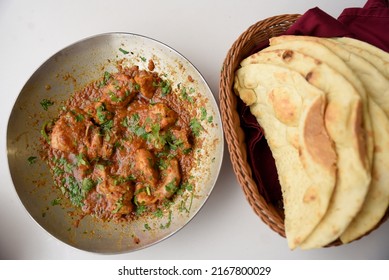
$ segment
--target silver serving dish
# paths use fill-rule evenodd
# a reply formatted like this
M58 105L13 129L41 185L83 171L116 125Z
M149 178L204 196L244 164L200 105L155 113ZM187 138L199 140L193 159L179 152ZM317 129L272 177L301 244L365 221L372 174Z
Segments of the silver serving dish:
M221 167L224 146L221 120L215 99L205 80L192 64L176 51L162 43L140 35L125 33L109 33L88 38L66 47L51 57L39 67L23 87L12 110L9 120L7 134L7 147L9 168L16 191L23 205L34 220L45 230L53 236L67 244L82 250L103 253L118 253L134 251L154 244L174 234L191 220L204 204L213 189ZM52 202L61 195L55 186L46 163L39 158L42 149L40 131L43 124L57 115L62 102L68 98L70 94L102 76L105 71L114 71L118 60L147 67L144 58L151 59L155 62L155 71L166 74L176 84L188 80L188 75L194 79L193 86L201 93L208 113L213 119L212 123L203 122L206 133L203 132L204 150L198 153L195 159L198 163L192 174L194 179L195 191L189 196L176 197L175 203L161 219L147 218L127 223L103 222L92 217L84 217L76 228L77 218L71 214L74 209L65 205L56 205ZM46 112L39 103L45 98L55 102ZM128 50L128 54L120 50Z

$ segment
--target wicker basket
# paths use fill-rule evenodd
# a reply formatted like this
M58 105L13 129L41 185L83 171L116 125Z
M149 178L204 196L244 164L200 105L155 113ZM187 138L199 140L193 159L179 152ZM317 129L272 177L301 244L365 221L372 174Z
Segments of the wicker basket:
M280 35L295 22L299 16L298 14L276 16L260 21L250 27L237 39L228 52L223 65L220 82L220 106L223 125L234 171L248 201L254 211L269 227L285 238L284 222L282 216L274 205L268 203L259 192L257 185L252 176L252 171L247 159L247 150L244 131L240 128L240 118L237 109L237 97L233 91L233 84L235 71L242 59L250 55L261 45L267 45L269 38Z
M233 90L234 75L242 59L259 50L258 46L264 47L268 45L269 38L281 35L301 16L297 14L288 14L271 17L256 23L249 27L234 43L228 52L223 65L220 82L220 108L225 135L234 171L239 182L250 205L254 211L272 230L285 238L283 211L267 200L260 193L257 185L253 177L252 170L248 161L247 148L245 140L245 134L241 126L240 117L237 109L238 99ZM376 228L389 218L389 208L385 216ZM343 244L337 240L327 246L335 246Z

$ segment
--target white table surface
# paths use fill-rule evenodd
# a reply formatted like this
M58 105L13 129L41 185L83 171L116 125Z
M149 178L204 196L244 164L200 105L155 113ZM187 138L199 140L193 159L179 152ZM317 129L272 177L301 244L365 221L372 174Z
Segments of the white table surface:
M239 35L254 23L270 16L288 13L303 13L308 9L317 6L336 18L345 7L362 7L365 0L352 0L334 1L284 0L272 1L266 0L208 1L204 0L188 1L181 0L165 1L151 0L129 1L102 0L94 1L73 0L69 1L41 0L27 1L0 0L0 78L1 82L0 125L0 259L209 259L389 259L389 222L361 240L341 247L305 251L288 249L286 241L266 226L255 214L247 202L233 172L226 145L221 174L209 199L197 216L185 227L173 236L153 246L136 252L116 255L102 255L80 251L60 242L41 229L29 216L17 197L9 172L6 153L6 132L9 115L20 90L33 72L49 57L64 47L85 37L112 31L123 31L145 35L163 42L180 52L190 60L204 76L218 101L218 85L221 66L228 49Z

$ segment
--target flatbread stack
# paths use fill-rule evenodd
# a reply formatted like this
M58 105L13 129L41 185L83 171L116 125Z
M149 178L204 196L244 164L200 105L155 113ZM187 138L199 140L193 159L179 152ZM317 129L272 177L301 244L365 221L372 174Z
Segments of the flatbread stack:
M347 243L359 238L375 228L385 214L389 206L389 54L369 44L351 38L322 38L306 36L278 36L270 39L270 46L243 60L235 75L234 90L251 111L264 131L266 139L274 157L283 196L285 219L285 231L289 248L308 249L324 247L336 240Z

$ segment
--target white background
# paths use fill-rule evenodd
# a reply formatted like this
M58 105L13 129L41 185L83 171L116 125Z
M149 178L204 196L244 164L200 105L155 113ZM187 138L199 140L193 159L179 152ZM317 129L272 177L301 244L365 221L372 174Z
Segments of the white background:
M345 7L363 7L365 0L324 1L294 0L271 1L267 0L208 1L202 0L153 1L149 0L131 1L100 0L96 1L73 0L69 1L40 0L27 1L0 0L0 79L1 83L0 124L0 259L136 259L141 260L154 259L359 259L389 259L389 221L362 240L340 247L306 251L289 251L285 240L266 226L254 213L247 202L233 172L226 145L221 174L212 194L200 212L186 227L168 239L151 247L136 252L116 255L101 255L80 251L58 241L44 231L30 218L17 197L9 172L6 154L6 132L9 115L20 90L31 75L46 59L67 45L91 35L113 31L121 31L141 34L162 41L187 57L199 70L208 82L217 100L219 77L223 60L229 48L238 36L254 23L271 16L287 13L303 13L308 9L317 6L336 18Z

